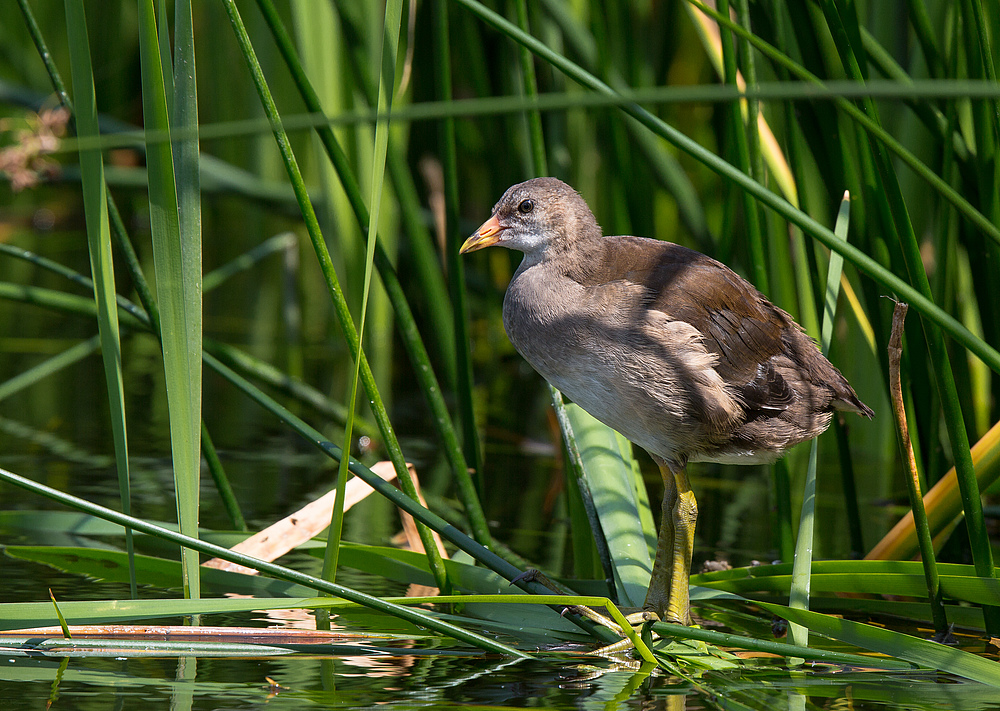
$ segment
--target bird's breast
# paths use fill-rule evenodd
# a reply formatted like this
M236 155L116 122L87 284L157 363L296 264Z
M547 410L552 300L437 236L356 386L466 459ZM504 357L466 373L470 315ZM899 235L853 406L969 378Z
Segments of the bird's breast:
M505 329L512 343L521 355L547 379L561 370L560 364L573 364L588 357L589 344L592 340L586 317L579 307L584 289L574 281L559 275L549 274L539 265L516 273L509 286L504 299L503 315Z

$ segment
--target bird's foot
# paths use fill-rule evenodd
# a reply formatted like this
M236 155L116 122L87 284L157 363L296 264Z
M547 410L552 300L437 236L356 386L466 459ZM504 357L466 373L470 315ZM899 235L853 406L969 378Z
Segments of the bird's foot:
M661 621L661 616L655 611L651 609L643 609L630 613L625 616L627 621L634 627L641 625L647 622L656 622Z
M623 638L617 642L610 645L607 645L596 650L593 653L600 656L609 657L624 654L634 647L634 646L631 640L627 638Z
M645 609L623 608L623 612L627 623L633 628L636 634L641 634L641 627L648 623L661 621L660 615L652 609ZM603 624L623 637L620 641L597 650L596 654L608 656L622 653L633 647L632 641L626 637L624 632L614 621L608 620Z
M581 605L572 605L564 608L562 615L570 613L575 613L611 630L619 635L623 635L622 628L614 621L609 617L587 606Z
M545 576L538 570L534 568L530 568L511 579L510 584L513 585L522 582L533 582L543 580L549 582Z
M575 605L564 608L563 614L574 613L586 618L611 630L621 636L625 636L623 629L619 624L609 617L587 606ZM648 622L660 621L660 616L652 610L638 610L626 608L623 611L625 619L629 626L637 628ZM627 639L622 641L627 643Z
M562 609L562 615L571 614L577 614L611 630L624 637L623 629L609 617L589 607L582 605L568 605ZM537 569L528 569L511 580L511 586L520 582L536 582L548 588L557 594L566 594L570 591L560 587ZM636 625L631 620L628 624Z
M521 582L536 582L551 590L557 594L567 594L570 592L566 588L562 588L540 571L534 568L530 568L516 576L510 581L510 585L514 585Z

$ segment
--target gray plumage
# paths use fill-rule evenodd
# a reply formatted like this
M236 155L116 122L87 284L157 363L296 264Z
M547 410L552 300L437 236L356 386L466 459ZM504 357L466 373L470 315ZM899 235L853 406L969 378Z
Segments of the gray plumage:
M773 461L794 445L819 435L830 423L832 410L847 410L871 417L873 412L859 400L849 383L786 312L773 305L745 280L714 259L676 244L633 236L605 237L584 200L569 186L554 178L538 178L510 187L494 208L493 217L500 229L490 243L519 250L526 255L507 288L503 311L505 328L516 349L547 380L591 414L675 468L692 461L751 463Z

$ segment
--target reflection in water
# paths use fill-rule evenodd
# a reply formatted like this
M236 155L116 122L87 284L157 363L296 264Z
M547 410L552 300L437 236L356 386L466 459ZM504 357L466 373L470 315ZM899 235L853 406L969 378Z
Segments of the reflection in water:
M676 711L737 708L760 710L833 708L980 711L1000 708L995 690L975 683L942 683L936 674L871 673L826 665L819 673L808 669L793 670L770 662L730 672L686 671L685 678L574 654L528 661L492 658L477 654L462 656L446 650L423 649L414 641L410 650L366 649L323 657L296 655L278 658L163 658L121 659L23 657L0 657L0 706L6 711L39 707L39 699L49 699L55 708L116 708L170 709L258 707L266 702L269 709L319 707L408 709L477 706L596 710L629 709Z

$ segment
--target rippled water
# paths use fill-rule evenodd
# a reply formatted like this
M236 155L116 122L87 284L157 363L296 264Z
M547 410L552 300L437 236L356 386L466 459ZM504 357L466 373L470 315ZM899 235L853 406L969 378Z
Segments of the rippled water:
M146 658L136 659L0 657L0 703L4 709L43 708L48 700L52 708L241 709L266 705L269 709L322 708L452 708L655 709L686 710L728 708L781 709L1000 709L997 692L976 684L943 684L932 675L889 675L827 667L793 672L763 666L760 672L710 673L691 680L592 659L518 661L443 653L399 652L340 654L324 657L264 659Z

